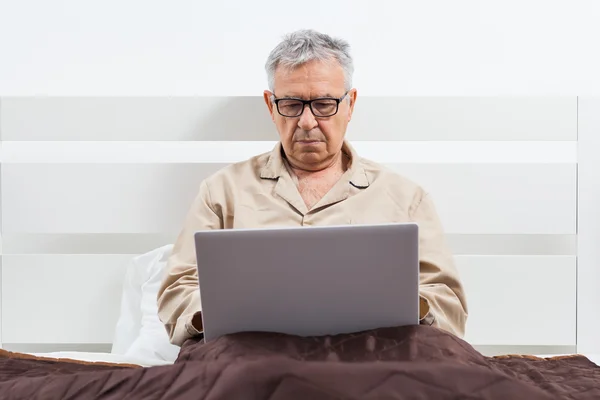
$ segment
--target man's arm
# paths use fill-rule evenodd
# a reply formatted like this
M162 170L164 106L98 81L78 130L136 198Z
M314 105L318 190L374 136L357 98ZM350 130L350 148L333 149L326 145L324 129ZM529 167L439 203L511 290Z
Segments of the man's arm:
M420 191L412 207L411 219L419 225L420 292L421 324L432 325L445 330L459 337L463 338L468 313L465 295L452 255L447 246L444 233L437 212L429 195Z
M198 281L196 256L194 238L194 233L201 230L222 229L222 218L212 209L208 184L204 181L201 185L199 192L185 218L183 228L175 243L167 264L167 273L158 292L158 315L161 321L165 324L171 343L180 346L189 338L199 335L202 330L201 306Z

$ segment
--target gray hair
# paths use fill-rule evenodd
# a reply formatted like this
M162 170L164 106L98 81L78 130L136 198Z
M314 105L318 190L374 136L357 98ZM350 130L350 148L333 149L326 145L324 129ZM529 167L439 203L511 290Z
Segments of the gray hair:
M333 60L337 61L344 71L345 81L345 90L350 90L352 87L352 77L354 70L353 61L349 51L350 46L345 40L331 37L331 36L308 29L309 30L299 30L285 35L283 39L271 52L268 57L265 67L267 74L269 89L274 92L274 78L276 69L280 66L291 69L293 69L310 61L329 61Z

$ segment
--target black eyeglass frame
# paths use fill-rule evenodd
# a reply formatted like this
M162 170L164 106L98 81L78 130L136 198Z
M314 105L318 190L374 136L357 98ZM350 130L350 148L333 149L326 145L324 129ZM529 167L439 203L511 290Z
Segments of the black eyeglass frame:
M327 118L333 116L337 114L339 110L339 105L344 99L348 94L351 90L347 90L342 96L338 98L330 97L322 97L309 100L306 100L299 98L292 97L276 98L273 94L272 99L276 106L277 110L279 114L285 117L292 118L296 118L301 116L305 109L308 104L313 115L317 118ZM336 102L336 108L334 112L328 115L316 115L312 107L312 103L316 101L322 101L324 100L331 100ZM292 100L297 101L302 103L302 109L298 115L286 115L281 112L279 108L279 102L285 100Z

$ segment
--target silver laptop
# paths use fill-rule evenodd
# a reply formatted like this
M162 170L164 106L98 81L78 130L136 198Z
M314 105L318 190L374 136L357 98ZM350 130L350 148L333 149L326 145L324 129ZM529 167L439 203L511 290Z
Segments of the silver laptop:
M358 332L375 328L419 324L419 288L418 228L415 223L400 224L358 225L203 231L195 233L199 283L205 341L224 335L239 332L274 332L303 336L316 336Z

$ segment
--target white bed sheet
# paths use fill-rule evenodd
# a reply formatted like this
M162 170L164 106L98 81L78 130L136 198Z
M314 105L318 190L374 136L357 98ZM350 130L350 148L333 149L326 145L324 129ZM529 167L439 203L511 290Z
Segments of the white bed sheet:
M588 359L597 365L600 366L600 354L592 354L586 355L584 354Z
M125 364L133 364L147 367L172 364L170 362L166 362L154 359L147 359L135 358L118 354L111 353L93 352L63 351L58 352L40 353L26 353L37 357L58 358L66 358L80 361L95 362L101 362Z
M592 354L576 353L578 354L587 357L590 361L599 366L600 366L600 354ZM575 354L555 354L547 355L543 354L541 355L535 355L538 357L544 358L548 358L560 356L571 356Z

